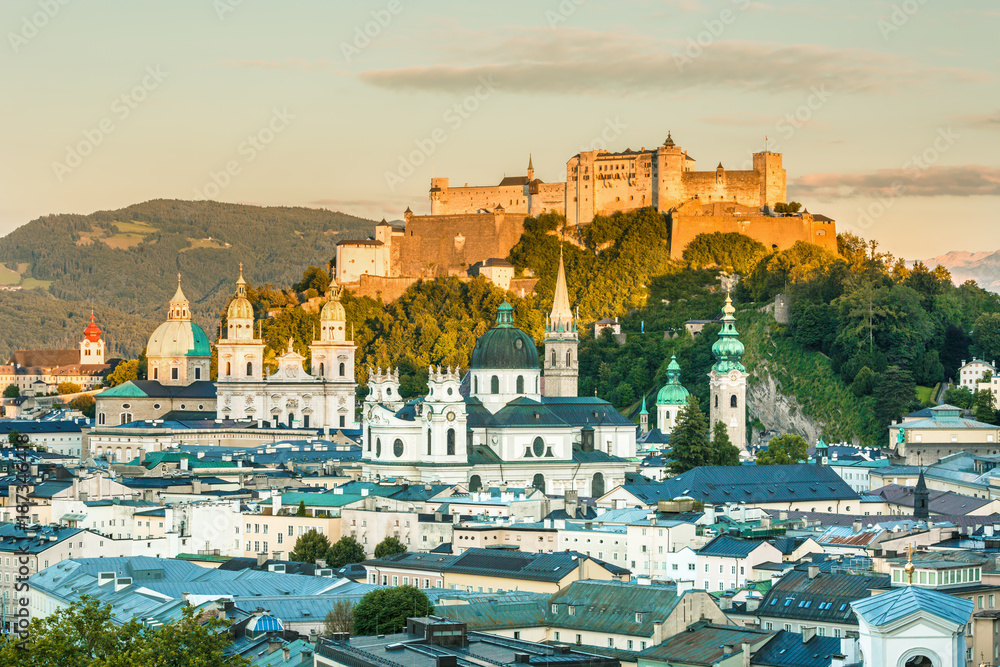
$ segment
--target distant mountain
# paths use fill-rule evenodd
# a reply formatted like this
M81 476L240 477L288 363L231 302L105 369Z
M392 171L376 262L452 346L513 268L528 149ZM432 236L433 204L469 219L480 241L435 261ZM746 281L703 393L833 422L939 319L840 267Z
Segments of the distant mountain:
M975 252L955 251L930 259L922 260L925 265L932 268L939 264L945 267L951 272L954 282L959 285L968 280L975 280L981 288L1000 293L1000 250Z
M17 326L0 326L0 358L17 349L73 346L79 340L91 308L95 309L108 338L112 355L133 356L140 352L150 331L165 318L166 305L176 288L178 272L182 274L184 292L191 301L195 319L211 334L231 292L241 261L246 279L255 286L270 283L282 289L299 280L308 265L326 266L334 256L337 241L373 234L374 221L323 209L251 206L204 201L155 200L112 211L101 211L86 215L61 214L41 216L0 239L0 285L21 285L21 292L0 291L0 315L18 316ZM116 332L114 324L128 329Z

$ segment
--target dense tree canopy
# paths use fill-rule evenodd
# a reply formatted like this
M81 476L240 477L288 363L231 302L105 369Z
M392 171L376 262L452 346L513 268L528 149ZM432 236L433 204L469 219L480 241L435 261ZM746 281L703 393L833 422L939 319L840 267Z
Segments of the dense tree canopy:
M374 554L376 558L383 558L399 554L404 553L408 550L396 536L387 536L375 547Z
M353 610L353 621L355 634L362 635L387 634L401 632L405 627L406 618L425 616L433 612L434 608L424 592L412 586L399 586L374 590L365 594Z
M324 559L331 547L329 540L324 534L320 533L314 529L310 530L299 536L292 551L289 555L289 559L293 561L314 563L319 559Z
M358 540L352 536L345 535L330 547L326 555L327 566L334 568L340 568L346 565L364 561L366 557L366 553L364 548Z
M768 441L767 448L759 451L756 460L757 465L783 465L807 462L808 456L808 446L806 442L801 436L794 434L783 434Z
M716 458L709 441L708 419L700 407L697 398L693 395L689 397L687 405L681 410L671 436L670 472L675 475L700 466L714 465Z

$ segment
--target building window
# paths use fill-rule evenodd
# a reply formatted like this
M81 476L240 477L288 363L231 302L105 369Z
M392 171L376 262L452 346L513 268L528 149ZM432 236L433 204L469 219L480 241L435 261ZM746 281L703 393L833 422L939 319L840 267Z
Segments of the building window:
M200 380L201 378L201 368L197 366L194 370L195 381L196 380Z
M455 440L456 438L455 429L452 428L447 430L447 455L455 455Z
M344 363L340 363L339 366L339 373L340 377L345 377L346 367Z
M491 377L491 394L499 394L499 377L495 375Z
M519 395L524 393L524 380L523 376L518 375L516 382L516 391Z
M179 377L179 370L177 367L173 367L172 369L171 367L171 379L176 381Z
M226 374L227 376L231 376L231 362L227 362L226 365ZM155 368L154 371L155 373Z
M569 369L572 365L572 352L568 350L566 353L566 365Z
M247 377L252 377L253 375L253 363L251 362L247 362L246 369L246 373Z
M427 434L427 454L428 456L432 455L432 433L430 429L428 429Z
M731 395L730 404L730 408L734 408L738 407L737 397L734 393L734 395Z

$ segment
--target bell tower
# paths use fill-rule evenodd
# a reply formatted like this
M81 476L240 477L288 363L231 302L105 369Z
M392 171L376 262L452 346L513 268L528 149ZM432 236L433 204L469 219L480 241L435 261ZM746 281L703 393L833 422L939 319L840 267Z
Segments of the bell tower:
M579 369L578 348L579 343L576 320L570 308L562 250L560 250L560 257L552 310L547 320L544 342L544 378L543 397L576 397L578 389L578 373Z
M90 318L90 322L84 331L84 336L80 343L80 365L97 365L105 363L105 342L101 339L102 332L95 322L95 318L92 311Z
M712 351L716 359L709 374L710 386L710 427L714 428L716 422L723 421L727 427L730 441L745 452L747 446L746 431L746 421L747 415L745 398L748 374L741 361L745 347L739 339L735 324L735 310L728 292L723 312L722 327L717 341L713 344Z

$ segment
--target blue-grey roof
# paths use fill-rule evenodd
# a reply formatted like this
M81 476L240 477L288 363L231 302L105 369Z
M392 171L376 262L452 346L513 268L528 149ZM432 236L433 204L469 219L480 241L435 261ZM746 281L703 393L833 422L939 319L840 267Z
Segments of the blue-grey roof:
M817 622L854 623L855 619L851 607L852 601L868 597L872 589L889 587L889 577L884 575L871 576L847 574L835 574L822 570L812 578L807 569L797 569L788 573L772 586L761 602L756 612L756 616Z
M795 464L791 465L698 467L661 482L642 484L630 484L623 487L645 504L652 505L659 501L685 496L707 503L763 503L840 500L855 500L860 496L830 467L812 464Z
M0 435L6 435L13 431L23 434L73 433L81 433L81 425L75 421L70 420L66 421L46 421L24 420L0 420Z
M781 630L764 646L753 655L750 662L752 666L767 667L828 667L831 663L831 656L841 654L841 641L838 637L814 635L808 642L803 642L802 634Z
M968 623L974 608L974 603L968 600L936 591L915 586L907 586L864 599L853 601L851 605L856 613L868 623L875 626L882 626L919 612L924 612L949 621L958 625L964 625Z
M735 538L728 535L719 535L703 547L698 550L699 555L706 556L715 556L741 558L745 558L763 543L759 541Z
M0 551L35 554L42 552L59 543L84 531L77 528L44 526L30 530L19 527L12 523L2 523L0 527ZM33 532L35 537L29 537L28 532Z

